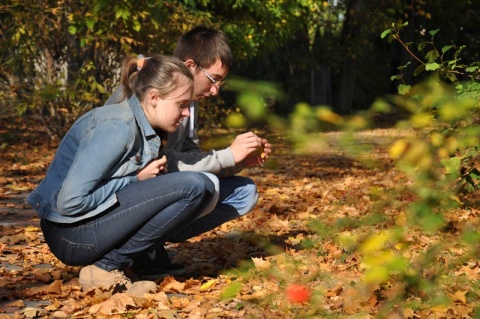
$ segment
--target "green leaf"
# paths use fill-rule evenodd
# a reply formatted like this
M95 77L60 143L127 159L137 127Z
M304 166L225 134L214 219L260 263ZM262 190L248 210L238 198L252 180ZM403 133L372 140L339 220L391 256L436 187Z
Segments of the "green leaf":
M388 29L384 31L383 31L381 35L382 40L384 38L391 33L392 29Z
M240 113L233 113L227 116L226 122L227 126L231 127L232 128L243 128L247 125L247 121L244 116Z
M426 214L420 218L420 224L423 229L427 232L431 233L435 233L437 231L445 225L445 222L442 216L430 212Z
M480 172L477 172L473 171L468 175L473 179L480 179Z
M461 163L461 159L458 157L453 157L451 158L442 160L441 162L442 164L445 168L447 172L451 174L454 173L458 173Z
M377 99L372 105L371 109L373 110L371 111L377 112L386 113L391 111L391 105L382 99Z
M398 87L398 92L401 96L402 95L408 94L411 88L411 86L410 85L400 84Z
M134 21L133 22L133 29L138 32L140 31L142 26L140 22L136 20Z
M452 82L455 82L457 79L456 75L453 73L452 72L448 72L446 75L448 79Z
M426 46L428 43L424 41L422 41L418 46L418 50L421 51L423 51Z
M434 71L439 69L440 68L440 64L439 64L435 62L430 62L432 63L428 63L425 65L425 69L428 71Z
M266 113L266 109L265 104L260 96L257 94L245 92L241 94L238 98L238 103L240 107L245 113L249 118L256 120L262 118Z
M424 72L425 70L425 64L422 64L418 66L414 71L414 75L417 76Z
M94 7L94 13L97 14L101 11L100 10L104 7L104 1L100 1L96 3Z
M480 240L480 234L478 231L472 230L467 230L469 231L465 231L462 235L461 238L464 243L469 245L473 245L477 244Z
M467 73L468 72L474 72L480 67L476 66L473 66L469 67L465 69Z
M449 46L444 46L441 51L443 52L441 53L444 53L451 49L453 46L451 45L447 45Z
M115 13L115 17L116 19L120 18L123 14L123 9L119 8L121 9L118 9Z
M75 35L77 33L77 29L74 25L70 25L68 28L68 30L71 35Z
M226 286L221 293L220 298L223 300L227 299L234 298L239 294L242 288L242 284L237 282L233 282Z
M435 36L439 31L439 29L435 29L437 30L433 30L429 31L429 33L431 36Z
M95 24L95 20L91 19L87 19L86 22L87 27L90 31L91 30L93 29Z
M425 56L426 59L430 62L434 62L439 56L439 55L438 51L434 49L435 50L430 50Z

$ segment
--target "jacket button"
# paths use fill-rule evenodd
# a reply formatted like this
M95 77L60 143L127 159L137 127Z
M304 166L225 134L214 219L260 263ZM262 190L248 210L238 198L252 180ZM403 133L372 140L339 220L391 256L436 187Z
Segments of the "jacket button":
M37 202L35 206L37 207L35 208L40 208L40 203Z

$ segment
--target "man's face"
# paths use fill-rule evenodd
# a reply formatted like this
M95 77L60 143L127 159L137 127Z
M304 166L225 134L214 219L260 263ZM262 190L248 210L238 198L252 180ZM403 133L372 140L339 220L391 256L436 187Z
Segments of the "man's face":
M228 70L223 66L219 59L213 65L207 68L202 68L204 67L196 65L193 67L194 81L194 92L192 100L199 100L213 96L218 94L220 87L222 83L225 79L228 74ZM217 83L213 83L212 79L213 80Z

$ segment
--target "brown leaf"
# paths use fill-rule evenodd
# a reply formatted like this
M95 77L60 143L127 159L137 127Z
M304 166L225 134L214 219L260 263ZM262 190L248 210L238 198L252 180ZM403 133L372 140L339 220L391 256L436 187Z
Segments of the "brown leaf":
M185 284L177 281L172 277L170 275L169 277L165 277L163 281L160 285L159 288L161 291L170 292L181 292L184 290Z
M128 306L135 306L133 299L126 293L117 293L107 300L99 304L93 305L95 306L90 307L89 312L91 315L99 313L104 314L111 314L115 312L122 313L126 311Z
M44 271L40 271L36 270L38 271L34 271L33 276L39 281L43 283L47 283L51 281L52 279L52 277L50 273Z
M8 313L12 313L20 310L21 307L22 309L25 305L23 300L16 300L8 303L2 304L2 310Z
M49 285L45 285L37 287L30 288L25 290L24 293L28 296L33 296L47 294L56 294L60 295L61 294L62 282L61 280L56 280Z
M251 258L255 266L255 268L262 270L269 269L271 266L271 262L262 258L257 258L253 257Z
M32 307L28 307L22 310L22 314L27 318L35 318L44 314L44 311L41 309Z
M50 294L61 294L62 282L61 280L55 280L55 281L51 283L48 287L47 292Z
M331 289L329 289L324 292L324 296L328 298L329 297L337 296L341 294L343 291L343 286L340 284L335 287Z
M461 291L459 290L452 294L448 294L452 301L457 302L461 302L462 304L466 304L466 293L467 295L468 291Z
M69 298L69 299L63 302L63 306L60 310L66 313L71 314L72 314L77 311L84 308L86 306L80 300L76 300L72 298Z

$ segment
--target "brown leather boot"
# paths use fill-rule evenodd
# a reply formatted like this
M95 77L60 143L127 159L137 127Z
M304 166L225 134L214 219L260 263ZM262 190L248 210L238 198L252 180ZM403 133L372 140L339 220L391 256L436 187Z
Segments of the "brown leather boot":
M84 267L80 270L79 279L80 285L84 291L96 288L102 288L106 290L112 290L115 292L121 292L125 291L130 295L139 297L151 291L155 291L157 287L156 283L152 281L139 281L132 283L131 281L122 271L118 270L106 271L94 265L91 265Z

